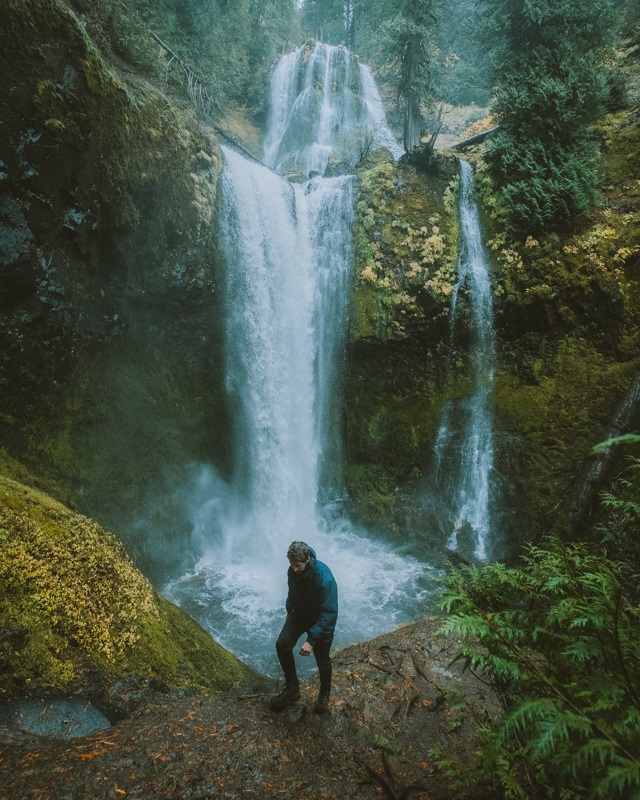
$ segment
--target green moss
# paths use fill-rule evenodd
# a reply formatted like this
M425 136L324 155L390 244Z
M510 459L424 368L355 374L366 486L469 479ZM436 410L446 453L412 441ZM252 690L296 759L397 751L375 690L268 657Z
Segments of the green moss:
M513 371L506 371L504 365L496 378L495 414L502 444L497 455L497 469L517 490L511 501L518 503L518 532L522 539L536 538L556 526L561 532L565 511L564 504L576 484L581 468L595 444L605 438L616 408L640 368L640 356L630 361L613 361L592 343L575 334L557 341L529 338L528 351L520 351L521 359ZM535 357L532 348L535 343L538 347Z
M2 78L6 90L19 85L2 119L8 142L28 141L20 157L31 168L29 182L16 179L24 167L8 161L12 191L30 237L29 267L12 270L15 286L3 286L7 297L0 334L0 442L40 476L48 476L51 493L114 526L135 503L136 495L174 464L214 458L210 418L224 416L212 395L221 394L214 305L216 187L223 160L209 129L196 122L191 110L174 107L162 91L132 70L117 71L123 61L109 62L111 39L99 30L110 13L83 2L86 17L81 18L62 0L11 1L4 18L1 36L6 68ZM70 210L83 220L76 227L62 224ZM109 7L124 19L122 8L110 0ZM24 280L31 282L25 295Z
M418 326L427 327L448 313L448 300L454 284L457 256L457 215L451 202L452 188L442 179L422 174L412 168L382 163L362 173L356 207L354 307L352 334L355 339L375 337L384 341L405 336L408 329Z
M359 517L375 524L383 521L388 524L389 517L394 507L396 500L394 496L389 476L380 465L372 464L352 464L347 467L346 478L346 485L353 502L353 507Z
M505 508L517 509L513 524L514 539L531 539L562 523L563 506L569 502L592 446L605 436L617 407L640 366L640 241L638 121L636 112L626 111L607 116L601 123L603 146L602 176L607 202L580 230L564 237L554 234L517 243L504 234L504 212L480 152L475 153L476 192L482 206L484 230L490 246L494 276L498 363L494 399L496 487L504 491ZM408 228L415 228L412 179L388 165L364 174L357 212L358 268L372 261L381 263L375 282L356 277L355 345L352 354L352 374L347 384L347 436L350 490L357 509L378 521L393 514L410 492L414 477L427 466L443 402L468 390L463 379L466 358L449 350L445 318L439 338L420 313L436 318L446 309L446 299L422 291L422 307L391 306L388 293L406 260L405 238ZM408 336L400 342L401 328L391 323L395 310L405 310L415 327L405 326ZM455 210L453 186L447 197L448 214ZM389 276L389 286L380 285Z
M191 618L160 597L135 567L116 538L88 518L73 513L43 493L5 477L0 477L0 629L17 635L5 635L0 643L0 670L5 677L66 690L78 682L87 668L111 678L133 673L158 678L167 685L219 689L241 682L248 675L245 667L210 638ZM15 473L15 467L9 460L8 467Z

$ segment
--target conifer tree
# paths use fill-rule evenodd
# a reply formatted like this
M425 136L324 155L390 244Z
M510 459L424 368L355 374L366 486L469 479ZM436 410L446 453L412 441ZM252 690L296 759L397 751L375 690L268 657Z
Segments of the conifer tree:
M398 96L404 108L404 144L406 152L410 152L420 144L422 124L421 105L431 97L431 77L434 54L433 32L437 22L436 12L439 5L438 0L400 0L396 14L384 24L385 47L391 66L398 70Z
M502 128L491 149L492 165L508 211L512 232L521 235L571 227L585 215L597 198L596 148L589 125L602 113L607 94L607 76L604 66L611 16L611 0L481 0L486 16L486 35L491 41L493 53L492 73L495 96L494 110Z

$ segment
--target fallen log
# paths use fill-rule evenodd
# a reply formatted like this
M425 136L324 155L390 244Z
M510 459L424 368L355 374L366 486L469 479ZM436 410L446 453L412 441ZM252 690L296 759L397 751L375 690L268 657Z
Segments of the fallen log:
M452 145L451 149L463 149L466 147L481 143L488 136L499 130L500 126L499 125L479 133L453 145Z

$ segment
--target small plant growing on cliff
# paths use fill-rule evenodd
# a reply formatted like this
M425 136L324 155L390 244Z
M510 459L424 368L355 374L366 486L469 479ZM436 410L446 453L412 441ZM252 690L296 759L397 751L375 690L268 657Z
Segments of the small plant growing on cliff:
M565 543L552 536L542 546L530 547L521 568L511 570L500 564L459 569L451 575L441 605L449 613L441 631L463 638L459 658L491 682L503 705L504 713L494 726L487 729L483 752L483 771L495 777L501 797L540 797L605 798L638 796L640 789L640 576L618 561L611 560L603 548L583 543Z

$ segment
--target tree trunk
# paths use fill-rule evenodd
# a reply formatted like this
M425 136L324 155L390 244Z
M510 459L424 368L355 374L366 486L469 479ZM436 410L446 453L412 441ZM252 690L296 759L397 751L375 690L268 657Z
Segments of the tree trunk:
M404 147L408 153L420 145L421 127L420 95L418 89L418 74L420 59L421 42L417 35L412 35L406 50L405 72L407 92L405 100Z

